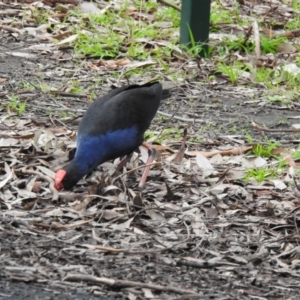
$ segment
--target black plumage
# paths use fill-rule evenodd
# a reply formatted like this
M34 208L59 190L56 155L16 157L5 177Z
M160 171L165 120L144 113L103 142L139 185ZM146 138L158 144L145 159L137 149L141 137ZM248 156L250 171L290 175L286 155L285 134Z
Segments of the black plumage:
M170 93L166 90L162 91L162 85L157 82L140 85L130 85L115 89L106 95L95 100L89 107L79 124L77 140L77 147L74 159L64 168L56 173L55 182L56 189L70 189L85 175L91 171L98 165L108 160L123 156L129 154L139 147L143 142L143 137L158 109L161 99L170 97ZM149 144L144 144L149 149ZM141 178L145 179L146 174Z

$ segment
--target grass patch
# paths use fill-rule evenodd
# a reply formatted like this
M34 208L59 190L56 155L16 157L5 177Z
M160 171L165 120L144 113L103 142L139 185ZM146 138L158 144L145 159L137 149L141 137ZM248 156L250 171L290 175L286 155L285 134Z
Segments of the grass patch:
M154 9L157 4L151 1L148 2L140 1L137 7L146 12L154 11L149 15L154 18L148 21L133 18L126 3L122 5L118 14L112 10L108 10L103 14L90 14L86 16L78 12L74 12L76 16L80 21L79 29L74 23L73 31L79 35L75 43L75 51L86 56L98 57L103 59L108 58L118 58L125 57L133 59L144 60L150 56L158 60L166 58L170 58L175 45L178 41L178 35L173 35L179 30L180 14L172 9L164 9L165 15L162 12L156 13ZM170 44L166 44L162 47L157 46L158 40L168 40ZM170 22L170 27L163 28L161 24L162 20Z
M7 109L15 112L19 115L21 115L25 112L26 106L26 101L20 101L19 97L13 94L11 96L10 102L6 102L6 105Z
M255 146L254 146L252 151L255 156L258 157L275 157L272 153L274 149L278 148L280 145L280 143L278 142L270 142L266 145L259 144Z

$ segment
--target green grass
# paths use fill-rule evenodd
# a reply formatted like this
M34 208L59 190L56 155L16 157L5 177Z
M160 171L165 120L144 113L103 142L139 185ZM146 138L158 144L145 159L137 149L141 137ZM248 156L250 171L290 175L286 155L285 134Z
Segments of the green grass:
M291 1L292 3L292 7L294 11L295 12L299 12L300 10L300 4L298 0L293 0Z
M30 91L34 90L35 88L33 85L28 82L24 81L22 81L20 85L20 88L23 89Z
M280 143L278 142L270 142L266 145L259 144L255 146L254 146L252 151L256 157L271 157L273 156L272 151L280 146Z
M271 170L267 168L251 168L247 169L245 177L244 178L243 177L244 181L249 181L252 179L253 179L259 183L264 182L262 181L273 179L275 178L277 173L276 170Z
M156 137L155 142L160 143L161 143L164 141L169 141L173 140L178 141L182 138L182 130L175 128L166 128L168 129L164 129L159 135L149 130L145 132L144 139L147 140L152 139L155 137Z
M68 84L72 86L70 89L70 93L72 93L79 94L84 92L84 87L83 89L80 85L81 83L77 80L72 80L71 83Z
M293 18L289 20L288 21L285 25L284 28L287 30L294 30L299 28L300 24L300 19L298 18Z
M19 115L21 115L25 112L26 106L26 101L20 101L20 100L17 95L12 94L9 102L6 102L6 105L7 109L15 112Z
M293 153L292 158L295 160L300 160L300 151L298 150L297 150Z
M235 62L234 62L230 65L228 65L222 62L220 62L216 70L216 71L228 76L230 81L232 84L236 84L238 80L242 74L245 68L245 65L242 63L237 61Z
M271 38L261 35L261 46L262 54L267 54L271 53L273 54L277 53L277 50L278 46L284 42L288 42L287 38L282 37L278 36L273 38Z
M191 45L187 47L179 44L180 13L174 9L158 3L154 0L145 1L137 0L121 2L119 10L109 9L100 14L84 14L77 9L69 11L62 22L49 22L50 12L42 8L34 8L31 12L33 21L37 24L49 24L48 31L60 33L65 30L78 35L69 45L74 47L76 58L94 58L106 60L127 59L134 61L154 61L157 65L140 67L134 70L123 68L118 68L109 72L109 76L119 80L126 78L132 81L140 77L156 77L160 79L167 73L168 78L176 83L184 79L196 78L199 74L198 70L172 67L173 60L183 66L190 59L198 60L198 55L203 49L203 45L196 42L190 30ZM224 33L224 24L237 25L238 31L233 30L229 38L226 33L221 41L211 42L201 63L205 61L214 72L208 72L204 79L207 85L216 82L220 74L226 76L232 85L236 85L242 80L247 82L248 77L242 78L243 73L250 75L249 85L260 83L267 87L270 94L266 94L269 102L279 102L287 104L297 100L295 96L300 90L300 76L282 71L284 60L274 60L277 64L267 63L265 58L259 63L253 63L246 57L255 56L255 44L253 36L248 37L244 36L252 24L252 18L255 17L260 28L281 26L286 30L292 30L300 27L299 15L299 3L295 0L285 1L295 12L285 23L271 18L268 22L260 15L256 15L254 11L246 15L237 0L230 6L224 6L218 1L212 2L210 21L212 25L211 32L217 32ZM284 42L292 43L297 47L292 41L277 34L271 37L265 36L261 30L261 55L277 55L278 46ZM79 93L83 90L75 84L70 92ZM293 61L300 65L300 56L294 55ZM292 94L282 93L270 93L278 89L280 91L284 90ZM49 91L49 87L43 87L44 92ZM24 10L24 19L28 15ZM292 61L292 56L288 62ZM74 73L70 73L71 78Z
M270 68L265 67L261 67L256 70L255 79L254 77L255 82L262 83L264 83L268 88L272 88L274 87L274 83L270 82L274 79L274 70Z
M256 180L259 184L260 183L264 181L274 179L283 174L283 172L287 169L287 165L285 161L286 160L282 160L278 162L277 166L273 166L257 168L250 168L246 170L246 174L243 179L244 181L248 181L252 179Z
M103 14L99 14L95 15L91 14L85 16L78 12L73 12L80 21L80 26L74 25L72 30L79 35L75 43L75 51L85 56L99 57L103 59L110 58L118 58L125 57L133 59L144 60L150 57L161 59L170 58L171 52L175 50L172 46L178 42L178 37L173 34L179 30L180 14L172 9L164 9L165 15L160 11L159 13L152 13L154 21L135 20L127 11L128 7L127 2L121 7L120 13L116 14L113 10L108 10ZM152 1L147 2L139 1L139 7L144 11L151 11L157 4ZM168 28L161 28L160 23L162 20L171 22L172 27ZM167 44L158 47L156 42L160 40L168 40L170 46Z
M254 46L253 42L249 41L245 41L245 39L243 35L238 35L237 38L233 39L231 38L225 37L222 42L217 48L218 52L222 55L231 53L233 51L240 51L243 53L250 53L254 51Z
M223 8L216 0L211 7L211 9L210 22L213 24L212 31L214 31L218 30L218 23L221 24L227 23L228 24L237 23L241 26L247 26L251 23L251 19L249 18L245 18L241 17L240 12L240 8L237 1L235 1L235 5L233 10L231 9L223 9Z

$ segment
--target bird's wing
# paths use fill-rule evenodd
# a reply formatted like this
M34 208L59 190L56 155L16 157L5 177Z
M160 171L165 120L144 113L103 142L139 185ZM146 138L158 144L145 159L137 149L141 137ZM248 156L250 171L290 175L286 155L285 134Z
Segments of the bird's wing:
M117 89L118 91L114 90L104 97L98 99L93 102L85 113L79 126L78 134L101 135L120 129L130 128L130 127L135 126L139 127L142 135L149 126L158 108L162 95L162 87L160 83L153 83L140 86L129 86Z

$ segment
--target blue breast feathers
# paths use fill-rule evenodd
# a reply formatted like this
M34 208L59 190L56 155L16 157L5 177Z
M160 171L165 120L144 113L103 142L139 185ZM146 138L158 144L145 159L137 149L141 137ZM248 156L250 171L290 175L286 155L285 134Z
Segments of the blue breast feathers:
M85 134L79 135L77 141L77 148L74 160L77 164L81 166L82 172L84 168L86 172L87 172L98 165L110 159L116 158L127 154L132 151L139 146L142 141L139 140L138 133L138 129L136 125L132 127L108 132L104 135L97 136L93 136Z

